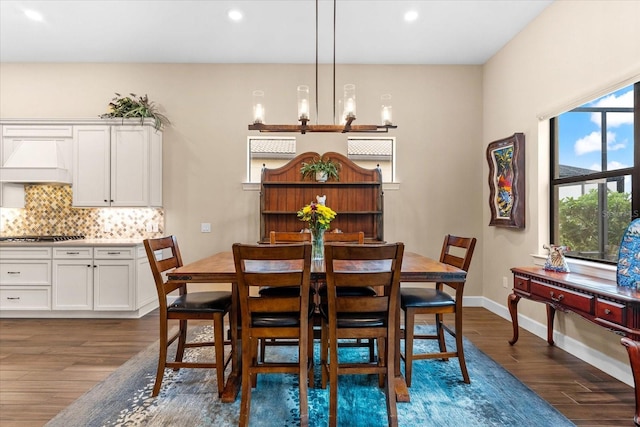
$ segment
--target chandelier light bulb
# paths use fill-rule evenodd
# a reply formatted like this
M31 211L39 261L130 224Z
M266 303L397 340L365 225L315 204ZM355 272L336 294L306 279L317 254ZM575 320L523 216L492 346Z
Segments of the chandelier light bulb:
M344 115L345 119L355 119L356 115L356 99L355 84L344 84Z
M381 96L381 122L383 126L392 125L393 121L392 120L392 115L391 94L385 94Z
M265 119L264 96L264 92L261 90L253 91L253 120L254 124L260 124L264 123Z
M297 87L298 111L298 120L309 120L309 86L305 85L301 85Z

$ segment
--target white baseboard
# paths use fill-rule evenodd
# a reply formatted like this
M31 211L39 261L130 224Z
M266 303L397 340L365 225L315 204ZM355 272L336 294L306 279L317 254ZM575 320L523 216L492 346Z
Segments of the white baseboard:
M621 362L587 346L581 342L573 338L567 336L555 330L554 333L554 340L555 346L588 363L620 381L630 386L634 386L632 371L629 364ZM511 317L506 304L502 305L484 297L469 297L469 302L466 296L463 301L464 306L476 307L480 306L510 321L511 323ZM519 327L530 332L546 341L547 337L547 329L546 325L518 313L518 319Z

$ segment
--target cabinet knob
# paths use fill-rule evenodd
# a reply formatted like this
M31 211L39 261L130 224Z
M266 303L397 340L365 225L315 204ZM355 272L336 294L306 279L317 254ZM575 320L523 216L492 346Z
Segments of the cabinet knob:
M107 252L108 255L120 255L120 251L114 251L112 252Z
M8 271L7 274L12 275L19 275L20 273L20 271Z
M605 308L604 313L608 315L611 314L611 310L610 309L606 309Z
M7 300L18 300L21 298L19 297L7 297Z
M106 199L104 199L105 204L107 202L109 201Z
M559 294L557 298L553 296L555 295L553 291L550 291L550 297L553 301L558 302L560 302L563 298L564 300L564 296L563 294Z
M67 251L66 254L69 255L79 255L79 252L77 251Z

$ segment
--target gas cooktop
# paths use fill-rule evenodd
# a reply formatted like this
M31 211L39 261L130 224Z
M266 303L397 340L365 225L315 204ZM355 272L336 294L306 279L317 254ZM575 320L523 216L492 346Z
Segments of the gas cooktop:
M0 236L0 242L58 242L72 240L80 240L86 237L83 235L24 235L20 236Z

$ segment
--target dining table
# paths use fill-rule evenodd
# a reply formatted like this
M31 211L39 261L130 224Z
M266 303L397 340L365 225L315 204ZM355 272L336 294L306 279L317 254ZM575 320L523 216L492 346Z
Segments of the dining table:
M239 307L235 265L232 251L224 251L206 257L177 268L167 274L167 280L171 282L204 283L217 283L230 284L232 292L232 304L230 312L230 317L231 371L227 379L221 400L228 403L235 402L241 383L241 362L239 340ZM404 251L401 269L401 282L463 282L467 279L465 271L431 258L416 253ZM401 333L398 333L395 345L396 355L395 372L396 376L395 385L396 398L398 402L410 402L410 395L405 381L400 369L400 347ZM313 260L311 268L311 280L313 284L323 283L326 278L325 265L323 260ZM399 306L396 315L396 323L400 329L400 311Z

